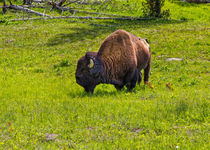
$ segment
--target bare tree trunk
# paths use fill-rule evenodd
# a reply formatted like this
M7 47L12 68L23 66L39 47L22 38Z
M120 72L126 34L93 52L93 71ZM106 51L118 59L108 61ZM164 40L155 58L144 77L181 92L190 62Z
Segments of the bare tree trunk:
M155 3L155 13L156 11L155 17L160 17L161 13L161 0L156 0Z

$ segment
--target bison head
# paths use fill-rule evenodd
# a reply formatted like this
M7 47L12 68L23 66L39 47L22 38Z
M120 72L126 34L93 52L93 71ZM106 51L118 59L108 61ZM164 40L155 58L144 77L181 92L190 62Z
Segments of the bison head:
M94 91L95 86L101 83L101 77L103 66L100 60L97 56L97 52L87 52L85 56L82 57L78 60L76 72L76 82L84 88L86 92L90 92L93 93Z

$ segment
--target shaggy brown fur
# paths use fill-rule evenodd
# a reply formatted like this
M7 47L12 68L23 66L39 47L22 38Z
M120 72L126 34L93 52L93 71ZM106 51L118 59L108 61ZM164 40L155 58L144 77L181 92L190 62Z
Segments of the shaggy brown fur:
M148 81L149 75L148 73L150 65L151 58L151 54L149 45L146 41L145 39L141 39L138 37L124 30L117 30L106 38L102 44L98 52L98 57L101 58L102 62L103 62L106 69L105 70L105 74L107 78L118 79L130 68L135 68L137 67L139 71L148 67L147 71L146 72L146 76L145 81Z
M151 54L149 45L145 39L142 39L124 30L118 30L108 36L103 42L98 52L98 53L89 52L79 60L76 73L76 78L78 79L80 75L80 81L77 80L77 83L81 85L86 89L82 82L88 82L84 80L88 77L90 81L91 79L96 80L85 83L89 86L94 84L94 88L90 90L86 90L87 92L89 91L93 92L96 85L102 83L107 83L114 84L117 89L121 89L125 84L130 92L136 85L136 81L141 82L141 70L144 69L144 81L147 82L149 78L150 65L151 61ZM90 60L93 60L94 64L94 68L89 68L87 64L90 64ZM79 65L82 61L84 65ZM81 70L81 68L87 68L86 69Z

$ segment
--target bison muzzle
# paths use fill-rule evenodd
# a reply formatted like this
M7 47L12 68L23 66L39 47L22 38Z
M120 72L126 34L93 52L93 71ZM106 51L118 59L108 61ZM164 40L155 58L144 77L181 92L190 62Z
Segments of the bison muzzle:
M130 92L135 87L137 82L140 83L142 78L141 70L144 69L144 82L148 82L151 60L151 54L150 47L147 40L138 37L124 30L117 30L108 36L103 42L100 47L98 52L88 52L82 57L78 60L76 72L76 82L84 88L86 92L94 93L94 89L99 83L113 84L117 90L121 90L125 85Z

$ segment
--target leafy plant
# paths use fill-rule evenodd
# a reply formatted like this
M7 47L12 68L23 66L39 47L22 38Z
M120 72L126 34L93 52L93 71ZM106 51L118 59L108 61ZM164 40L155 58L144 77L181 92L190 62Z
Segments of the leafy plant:
M147 0L144 2L142 2L142 7L143 5L142 11L143 9L143 15L147 17L163 18L168 18L170 16L170 12L169 9L168 9L164 11L162 11L162 8L164 5L165 0Z

